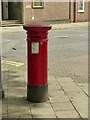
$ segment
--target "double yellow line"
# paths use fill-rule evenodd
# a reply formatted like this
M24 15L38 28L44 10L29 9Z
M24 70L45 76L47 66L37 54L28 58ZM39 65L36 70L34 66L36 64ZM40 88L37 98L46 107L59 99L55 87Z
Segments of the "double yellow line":
M25 65L23 64L25 63L13 61L3 60L2 59L2 63L9 65L10 65L18 67Z

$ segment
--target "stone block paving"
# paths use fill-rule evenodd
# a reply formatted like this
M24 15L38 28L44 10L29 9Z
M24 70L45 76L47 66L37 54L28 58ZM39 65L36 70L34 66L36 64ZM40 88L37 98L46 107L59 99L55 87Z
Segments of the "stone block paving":
M88 116L88 97L83 91L80 86L76 86L78 85L73 81L73 79L68 77L64 77L60 78L52 76L49 76L49 100L43 103L31 103L27 101L26 100L26 89L27 79L25 69L23 69L23 67L25 68L25 66L18 67L10 65L3 64L3 79L7 79L4 82L4 86L5 94L6 98L3 101L3 110L2 114L3 118L34 118L54 118L58 119L63 118L87 118Z

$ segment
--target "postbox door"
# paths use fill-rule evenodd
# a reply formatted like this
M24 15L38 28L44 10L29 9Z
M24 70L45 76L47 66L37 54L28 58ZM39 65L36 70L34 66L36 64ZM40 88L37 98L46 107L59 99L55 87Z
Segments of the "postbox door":
M47 84L47 74L48 70L47 72L48 68L47 70L48 66L47 60L48 62L47 58L48 60L47 49L47 41L43 42L41 42L40 45L40 60L42 64L43 68L42 66L43 76L43 83L46 84Z
M28 82L30 85L42 85L47 84L47 41L45 42L31 42L28 47L29 48L28 51L28 62L29 60L28 64L29 68L28 66L28 79L29 77Z

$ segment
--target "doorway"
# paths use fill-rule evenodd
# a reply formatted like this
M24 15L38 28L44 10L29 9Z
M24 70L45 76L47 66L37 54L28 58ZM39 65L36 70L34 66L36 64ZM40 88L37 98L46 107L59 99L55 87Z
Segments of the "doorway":
M22 17L23 3L21 2L2 2L2 20L20 20L18 21L22 22Z
M2 20L8 20L8 2L2 2Z

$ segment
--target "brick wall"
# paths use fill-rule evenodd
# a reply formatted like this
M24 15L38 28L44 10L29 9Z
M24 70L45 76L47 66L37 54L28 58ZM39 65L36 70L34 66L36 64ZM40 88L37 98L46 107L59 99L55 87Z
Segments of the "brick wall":
M45 2L44 4L44 8L42 9L33 9L31 3L32 2L26 2L28 3L23 3L23 22L25 23L29 23L35 21L40 21L38 22L45 21L57 20L62 21L71 19L70 20L71 22L75 22L88 21L88 4L89 3L85 2L85 11L83 13L79 13L78 10L78 3L70 2L72 3L65 2L67 3L63 2Z
M71 22L74 22L74 3L72 1L70 4L70 18Z
M78 12L78 2L77 5L77 19L76 17L77 21L77 22L88 21L88 2L85 2L84 5L84 12L80 12L82 13Z
M31 21L31 8L29 8L29 6L32 4L27 2L25 3L24 1L23 6L23 23L27 23ZM27 7L27 6L28 6L28 7Z
M43 21L56 20L68 20L69 18L69 3L55 2L57 3L51 2L47 2L44 4L44 8L42 9L34 9L31 7L31 3L24 3L24 13L23 20L24 18L24 23L28 23L34 21L39 21L39 22ZM34 20L33 19L34 17Z
M46 20L65 20L69 19L69 3L60 2L56 2L56 3L53 2L49 3L51 2L46 2L45 4L45 8L43 12L43 19Z
M84 5L84 12L78 12L78 2L76 3L72 2L71 5L71 22L81 22L88 21L88 2L85 2ZM75 6L73 5L76 4ZM74 10L75 10L75 11L74 12Z
M90 0L88 3L88 22L90 22L90 12L89 14L90 8ZM90 26L90 23L89 24Z
M28 23L36 21L43 21L43 9L32 9L32 6L30 2L28 3L29 2L23 4L23 21L24 23Z

